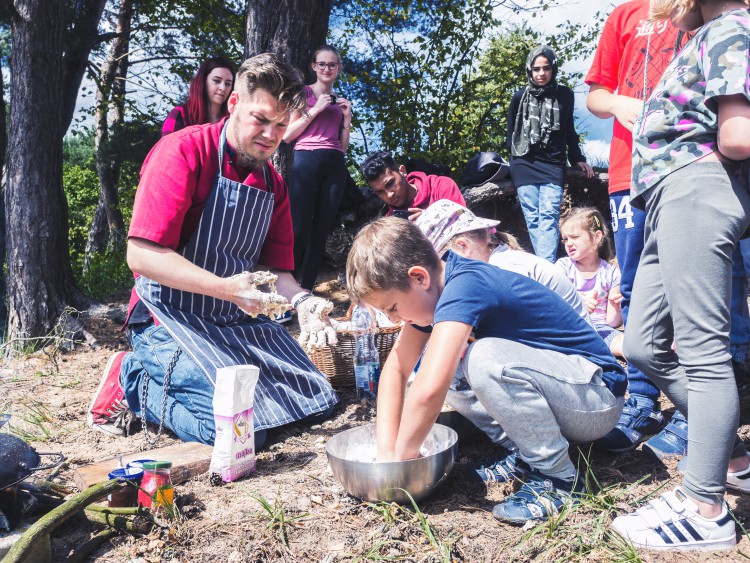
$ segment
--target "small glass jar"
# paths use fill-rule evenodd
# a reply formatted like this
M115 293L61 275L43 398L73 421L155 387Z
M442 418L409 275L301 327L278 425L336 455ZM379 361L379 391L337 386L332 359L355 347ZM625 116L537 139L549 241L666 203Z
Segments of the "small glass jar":
M117 490L113 491L108 497L108 507L133 507L137 506L137 501L138 487L142 479L143 473L142 469L125 467L127 468L118 468L112 471L108 475L109 479L117 479L127 481L126 485Z
M137 500L139 506L149 507L153 510L166 509L168 513L172 511L174 499L174 487L171 481L171 474L172 462L164 461L143 462L143 476Z

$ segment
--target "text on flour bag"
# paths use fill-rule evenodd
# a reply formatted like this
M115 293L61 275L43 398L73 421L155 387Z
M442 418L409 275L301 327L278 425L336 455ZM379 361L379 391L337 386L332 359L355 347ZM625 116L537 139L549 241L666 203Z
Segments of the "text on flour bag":
M213 407L216 430L216 437L209 470L210 474L218 474L225 483L239 479L255 470L254 432L253 400L255 387L259 376L259 368L251 365L237 365L218 369L213 400Z

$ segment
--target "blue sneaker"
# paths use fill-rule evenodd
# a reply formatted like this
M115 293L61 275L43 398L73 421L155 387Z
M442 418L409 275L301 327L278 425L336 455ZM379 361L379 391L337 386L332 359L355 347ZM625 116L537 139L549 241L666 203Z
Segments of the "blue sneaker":
M530 472L530 467L518 457L516 453L502 447L502 452L497 460L491 464L472 463L467 465L465 469L465 475L470 481L497 482L501 483L505 482L509 482L515 479L521 480Z
M673 457L681 457L687 455L688 437L688 422L679 411L675 411L673 417L660 433L649 439L642 447L642 451L649 456L659 460L663 460Z
M279 315L275 315L273 319L277 324L284 324L292 320L292 312L293 311L289 310Z
M495 506L492 513L495 518L504 522L517 525L522 525L529 521L543 521L557 515L567 506L572 506L576 504L580 495L585 492L585 484L579 476L569 481L546 476L536 471L532 471L519 491L508 497L501 503Z
M664 416L660 411L659 403L648 397L631 394L625 403L620 419L612 430L605 436L593 442L594 447L600 450L615 453L627 452L634 449L641 443L657 433L664 425Z

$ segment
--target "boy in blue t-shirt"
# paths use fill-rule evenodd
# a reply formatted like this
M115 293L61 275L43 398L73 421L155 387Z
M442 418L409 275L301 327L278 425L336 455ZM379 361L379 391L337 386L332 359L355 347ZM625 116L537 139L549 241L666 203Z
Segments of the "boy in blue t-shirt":
M429 241L413 223L396 218L383 218L365 226L356 237L347 260L347 285L353 301L366 303L385 312L394 321L405 321L402 331L382 370L378 398L377 434L378 460L414 459L437 417L458 368L482 405L499 424L517 449L496 465L507 470L497 472L498 480L523 479L522 489L495 507L492 514L501 521L517 524L550 518L584 488L568 453L568 440L587 443L608 433L620 417L626 385L625 373L594 329L559 296L532 279L447 252L443 263ZM426 345L426 350L416 377L407 395L406 382ZM467 341L473 332L477 340L467 348Z

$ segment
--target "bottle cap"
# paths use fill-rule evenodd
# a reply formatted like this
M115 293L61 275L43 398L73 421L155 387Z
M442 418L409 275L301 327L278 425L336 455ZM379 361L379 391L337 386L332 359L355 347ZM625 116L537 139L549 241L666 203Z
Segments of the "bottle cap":
M156 460L150 459L140 459L138 460L134 460L127 463L126 467L132 468L133 467L142 469L144 463L157 461Z
M173 464L169 461L148 461L143 464L143 470L167 469L171 468Z
M115 479L124 479L134 481L140 481L143 475L143 470L139 468L131 467L127 467L123 468L117 468L110 472L109 471L108 477L110 480Z

